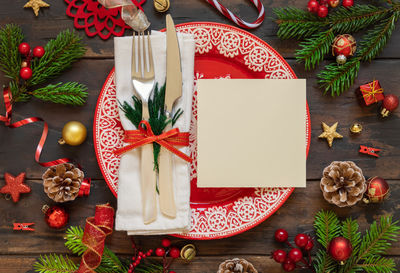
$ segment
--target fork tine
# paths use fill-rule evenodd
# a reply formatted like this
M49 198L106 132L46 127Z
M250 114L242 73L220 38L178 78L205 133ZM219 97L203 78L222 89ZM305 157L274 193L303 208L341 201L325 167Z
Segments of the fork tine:
M136 46L136 34L134 31L133 35L132 48L132 60L131 65L132 63L131 74L132 78L136 78L137 70L137 66L136 53L137 55Z
M149 67L148 69L149 77L154 77L154 66L152 53L151 42L150 33L148 30L147 34L148 48L148 55Z
M141 42L142 40L143 42L143 32L139 32L138 41L138 71L140 75L140 77L144 78L144 67L143 63L144 57L144 44L142 47Z

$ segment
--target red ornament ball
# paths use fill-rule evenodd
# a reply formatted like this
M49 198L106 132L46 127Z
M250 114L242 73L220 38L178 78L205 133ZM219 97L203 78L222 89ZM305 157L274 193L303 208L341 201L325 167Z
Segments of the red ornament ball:
M275 240L279 242L286 242L288 238L288 232L286 230L282 229L278 229L277 231L276 229L275 236Z
M27 56L28 55L30 51L30 47L28 43L24 42L22 43L18 46L18 50L20 54Z
M356 51L356 41L352 35L348 34L342 34L344 35L340 35L336 36L333 42L332 49L332 53L334 56L343 55L346 57L353 56Z
M343 237L337 237L333 239L332 239L328 246L328 252L331 256L334 259L342 264L345 261L351 256L352 252L352 247L351 242L347 239Z
M161 248L157 248L155 252L156 256L160 257L164 256L165 252L165 249Z
M170 250L169 254L171 257L175 259L180 257L180 250L178 248L174 247L173 246Z
M386 117L389 116L390 112L394 111L398 106L399 104L399 98L396 96L392 94L387 94L389 95L385 95L385 97L382 103L382 107L381 112L382 117Z
M329 6L333 8L337 7L339 5L340 1L341 0L328 0Z
M25 80L27 80L31 78L32 76L32 69L29 67L24 67L20 69L20 77Z
M310 0L307 5L307 7L309 11L309 12L316 13L318 12L319 4L317 0Z
M291 260L296 263L297 262L299 262L303 257L303 255L300 249L296 248L292 248L289 252L288 256L290 260Z
M363 200L367 203L371 202L372 203L378 203L384 201L389 195L390 188L389 185L386 180L380 177L371 177L367 182L367 187L366 196L367 198Z
M161 243L163 247L170 247L171 245L171 241L167 238L163 238Z
M45 214L45 220L49 227L57 229L59 229L63 227L67 224L69 218L69 214L66 212L64 208L56 206L50 207L46 205L42 207L42 209Z
M303 248L306 246L309 240L308 235L300 233L301 234L296 235L295 239L294 240L295 243L298 247Z
M292 260L288 259L283 263L282 262L282 267L284 271L289 272L294 271L296 267L295 261L294 263Z
M45 51L43 47L41 46L36 46L33 50L33 55L34 57L41 58L45 53Z
M278 249L273 252L272 257L277 263L281 263L285 262L287 255L287 254L284 250Z
M322 18L325 18L328 14L328 7L324 5L320 5L318 9L317 15Z
M342 5L344 6L342 7L348 8L352 7L354 5L354 1L352 0L343 0Z

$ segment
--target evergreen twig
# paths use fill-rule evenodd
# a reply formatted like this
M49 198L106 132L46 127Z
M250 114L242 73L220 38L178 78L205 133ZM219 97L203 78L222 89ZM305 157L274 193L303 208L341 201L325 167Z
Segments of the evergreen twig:
M88 93L84 91L88 89L85 85L74 82L70 82L66 83L50 84L48 86L34 90L32 93L33 96L43 101L49 101L55 103L67 105L71 105L80 106L84 104L88 95Z
M0 30L0 70L4 72L6 76L12 79L15 79L19 77L19 72L21 64L21 57L19 53L18 48L19 44L24 40L24 36L20 27L14 24L9 24Z
M63 255L49 254L51 255L46 255L42 256L34 263L33 267L35 271L35 272L42 273L74 273L78 268L76 264L67 257L64 257Z
M334 238L340 235L340 222L335 213L331 211L326 211L322 210L316 214L314 224L315 231L318 238L318 242L325 248L327 248L330 241Z

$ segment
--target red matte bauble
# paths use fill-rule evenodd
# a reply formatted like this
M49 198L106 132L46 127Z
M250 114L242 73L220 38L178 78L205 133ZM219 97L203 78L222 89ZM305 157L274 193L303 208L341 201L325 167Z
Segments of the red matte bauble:
M298 247L303 248L306 246L309 240L308 235L300 233L301 234L296 235L295 239L294 240L295 243Z
M174 247L173 246L170 250L169 254L171 257L175 259L180 257L180 250L178 248Z
M353 250L352 247L351 243L347 238L341 237L337 237L333 239L332 239L328 246L328 252L334 260L338 261L342 263L348 259L351 255Z
M283 263L282 262L282 267L284 271L289 272L294 271L296 267L295 261L294 263L292 260L288 259Z
M337 7L339 5L340 1L341 0L328 0L329 6L333 8Z
M382 107L381 112L382 117L386 117L390 115L389 114L397 108L399 104L399 98L396 96L392 94L387 94L389 95L385 95L385 97L382 103Z
M328 7L324 5L320 5L318 9L317 15L322 18L325 18L328 14Z
M272 257L277 263L281 263L285 262L287 255L287 254L284 250L278 249L273 252Z
M288 257L294 262L299 262L303 257L303 255L300 249L296 248L292 248L289 252Z
M374 203L378 203L384 201L389 195L390 189L389 185L386 180L380 177L371 177L367 182L366 199L365 197L364 202L369 203L369 202Z
M317 0L310 0L307 5L307 7L309 11L309 12L316 13L318 12L319 4Z
M32 76L32 69L29 67L22 67L20 70L20 77L25 80L27 80L31 78Z
M171 245L171 241L167 238L163 238L161 243L163 247L170 247Z
M45 213L45 220L48 225L52 228L59 229L63 227L67 224L69 218L69 214L66 212L64 208L56 206L52 206L54 207L48 207L44 209Z
M155 252L156 256L160 257L164 256L165 252L165 249L161 248L157 248Z
M45 51L43 47L41 46L36 46L33 50L33 55L34 57L41 58L45 53Z
M288 238L288 232L286 230L282 229L278 229L278 231L277 229L274 236L276 241L281 242L286 242Z
M27 56L28 55L30 51L30 47L29 44L24 42L25 43L21 43L18 47L18 50L20 54Z
M343 0L342 4L343 6L344 7L349 8L353 6L354 5L354 1L352 0Z
M356 41L354 37L349 34L343 34L335 37L335 38L332 45L332 53L334 56L343 55L346 57L353 56L356 51Z

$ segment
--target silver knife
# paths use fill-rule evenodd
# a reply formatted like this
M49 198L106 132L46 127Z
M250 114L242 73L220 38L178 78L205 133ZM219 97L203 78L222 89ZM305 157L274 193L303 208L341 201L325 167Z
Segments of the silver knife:
M173 20L169 13L166 17L166 32L167 48L166 67L167 65L165 100L166 111L168 118L172 118L173 103L182 96L182 77L180 53L177 35ZM160 194L159 199L160 205L160 209L163 214L172 218L176 218L176 207L174 195L174 190L172 178L173 178L173 172L172 155L169 151L162 147L160 155L159 170L159 190ZM165 130L168 131L173 127L169 124Z

